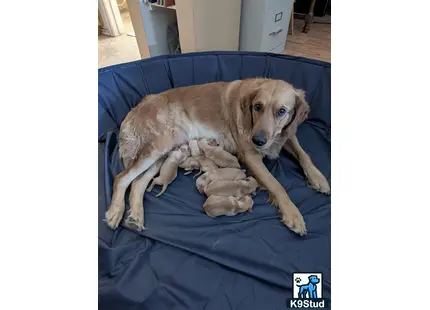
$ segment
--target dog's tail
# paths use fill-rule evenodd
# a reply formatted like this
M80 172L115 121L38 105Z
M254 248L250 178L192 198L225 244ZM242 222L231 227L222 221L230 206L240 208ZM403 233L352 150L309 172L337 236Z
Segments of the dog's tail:
M161 196L165 192L167 188L167 184L163 184L162 191L161 189L160 193L159 193L154 197L158 197Z

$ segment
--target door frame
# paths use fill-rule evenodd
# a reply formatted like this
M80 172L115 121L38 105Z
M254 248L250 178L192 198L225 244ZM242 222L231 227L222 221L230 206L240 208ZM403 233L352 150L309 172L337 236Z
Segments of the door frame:
M127 0L127 4L129 9L130 16L132 23L134 31L140 54L142 59L150 57L150 54L146 34L142 14L142 10L141 5L148 5L147 0Z
M124 33L124 28L121 16L118 5L116 0L98 0L98 7L102 21L102 34L109 36L118 36Z

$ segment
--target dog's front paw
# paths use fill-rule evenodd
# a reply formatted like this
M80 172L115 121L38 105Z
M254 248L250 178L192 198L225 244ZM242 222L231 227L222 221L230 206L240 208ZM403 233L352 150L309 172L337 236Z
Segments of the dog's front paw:
M124 203L114 203L112 202L107 211L105 214L105 221L110 228L114 230L117 228L124 214L125 208L125 207Z
M281 209L282 216L282 220L283 224L289 228L289 229L298 234L301 236L306 235L307 233L306 225L303 217L300 212L297 208L293 203L290 203L290 204Z
M144 226L144 214L143 207L135 208L131 207L130 212L126 220L126 224L132 228L138 230L136 231L141 231L146 229Z
M323 174L315 167L313 167L307 171L306 176L307 176L310 187L324 194L329 195L331 191L330 186L327 180Z

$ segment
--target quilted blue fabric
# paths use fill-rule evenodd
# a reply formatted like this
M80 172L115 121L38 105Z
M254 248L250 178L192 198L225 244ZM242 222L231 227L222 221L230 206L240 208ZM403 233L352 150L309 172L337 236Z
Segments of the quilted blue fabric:
M145 195L144 201L146 230L139 233L129 229L123 224L115 231L110 230L102 220L111 198L113 179L123 168L118 156L118 128L127 114L145 95L157 93L176 87L218 81L229 81L251 77L265 77L282 79L306 91L306 98L311 107L309 119L299 127L297 134L300 142L317 166L330 182L330 108L331 69L328 63L284 55L242 52L205 52L159 57L99 69L98 141L99 153L99 309L207 309L286 309L286 298L291 298L293 293L293 272L321 272L323 276L323 298L330 298L330 198L309 188L299 163L284 151L278 160L265 160L266 166L285 188L304 216L308 230L308 236L299 237L280 224L277 210L266 203L267 193L259 192L255 198L253 212L230 217L208 218L201 208L205 198L195 189L195 179L180 172L163 196L155 198L159 188Z

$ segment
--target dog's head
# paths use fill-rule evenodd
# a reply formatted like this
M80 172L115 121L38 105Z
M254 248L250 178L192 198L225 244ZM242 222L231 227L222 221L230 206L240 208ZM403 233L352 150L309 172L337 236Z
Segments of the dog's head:
M285 139L295 134L298 126L306 119L309 111L309 106L305 99L305 94L303 90L297 89L285 81L268 79L251 79L243 81L239 94L241 102L241 109L244 116L244 126L247 127L250 134L250 138L255 148L264 153L271 147L273 143L281 137Z
M316 275L312 275L308 277L310 283L315 284L316 284L320 282L320 280Z

